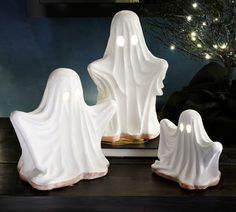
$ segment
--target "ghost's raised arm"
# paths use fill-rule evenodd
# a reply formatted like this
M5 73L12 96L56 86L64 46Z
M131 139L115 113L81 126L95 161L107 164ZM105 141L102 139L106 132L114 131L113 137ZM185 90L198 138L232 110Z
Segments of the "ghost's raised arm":
M173 145L176 143L174 137L176 132L177 126L169 120L167 119L162 119L160 123L160 140L158 150L158 156L160 157L164 154L168 153L173 149Z
M90 106L90 110L94 119L94 123L97 129L98 136L101 137L102 137L105 128L117 110L117 105L115 101L113 100L108 100L91 107Z

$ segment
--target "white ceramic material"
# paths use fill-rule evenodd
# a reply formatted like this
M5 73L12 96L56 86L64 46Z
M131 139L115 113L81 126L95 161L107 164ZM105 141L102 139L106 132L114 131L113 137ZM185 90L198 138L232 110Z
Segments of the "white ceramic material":
M162 95L163 81L167 70L168 64L165 60L153 56L146 46L140 22L138 16L132 11L125 10L119 12L114 16L111 24L110 35L106 49L103 58L92 62L88 67L89 74L97 86L98 93L97 102L102 102L107 99L114 99L118 105L118 110L107 127L103 136L103 141L117 141L121 137L151 139L159 136L159 123L157 118L155 105L156 103L156 95Z
M153 172L161 176L178 182L181 187L188 189L204 189L210 186L217 185L220 179L221 174L219 170L219 158L222 151L222 147L221 143L212 141L208 136L204 128L200 114L196 111L192 110L183 111L180 116L178 126L174 125L170 120L163 119L160 124L160 141L158 151L158 156L159 160L156 160L152 167Z
M109 163L101 151L101 138L105 127L115 112L116 108L116 104L111 100L95 106L89 106L84 102L82 86L78 74L70 69L61 68L53 71L50 75L41 103L37 109L32 112L27 113L18 111L13 112L10 117L12 123L14 127L22 149L22 154L18 163L18 170L21 178L29 183L35 188L41 190L48 190L60 187L71 185L83 179L92 179L104 176L107 172Z

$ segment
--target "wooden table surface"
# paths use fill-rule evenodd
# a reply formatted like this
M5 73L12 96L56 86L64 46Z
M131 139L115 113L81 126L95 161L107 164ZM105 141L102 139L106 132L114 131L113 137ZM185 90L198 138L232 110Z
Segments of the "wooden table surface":
M222 175L219 185L202 191L188 191L180 188L177 183L166 180L152 173L150 167L156 158L108 158L111 164L109 168L109 172L107 176L96 180L82 181L73 186L49 191L39 191L34 189L29 185L19 179L16 167L21 151L17 138L8 119L0 119L0 211L63 211L68 208L72 211L129 211L133 210L138 211L203 211L236 211L236 144L225 145L220 160L220 168Z

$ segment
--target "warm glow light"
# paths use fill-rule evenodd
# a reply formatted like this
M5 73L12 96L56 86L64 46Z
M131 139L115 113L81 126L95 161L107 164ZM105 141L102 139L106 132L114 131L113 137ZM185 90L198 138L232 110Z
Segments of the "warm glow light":
M191 126L189 123L187 126L186 124L186 129L187 133L191 133L191 129L192 131Z
M131 43L132 45L136 45L138 43L138 39L137 35L133 35L131 38Z
M121 47L123 47L125 43L125 40L123 36L118 36L116 39L116 44Z
M194 8L197 8L198 6L198 4L196 2L192 4L193 9Z
M192 19L192 16L190 15L186 17L187 21L189 21L189 23Z
M175 50L175 45L171 45L170 48L171 50Z
M64 92L63 97L63 101L65 101L65 102L69 100L70 98L70 93L68 92Z
M221 50L222 49L226 49L227 45L225 42L224 44L220 45Z
M212 46L216 49L218 49L218 46L215 44Z
M202 25L205 26L208 24L206 22L202 22Z
M214 18L214 21L218 22L216 21L220 20L218 18Z
M193 41L196 41L196 37L191 37L192 42Z
M211 57L207 52L205 55L205 59L208 59L206 60L211 59Z
M198 48L202 48L202 46L199 42L197 45Z
M183 123L180 123L180 131L183 132L184 128L184 127Z
M192 33L191 31L191 36L194 37L197 35L195 31L193 31Z

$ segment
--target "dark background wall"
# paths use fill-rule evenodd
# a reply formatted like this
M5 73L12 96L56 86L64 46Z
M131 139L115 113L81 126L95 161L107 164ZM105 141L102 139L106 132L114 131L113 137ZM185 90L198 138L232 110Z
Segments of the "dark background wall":
M25 0L9 0L0 2L0 117L5 117L9 116L11 111L15 110L30 111L37 107L41 99L50 72L59 67L66 67L74 69L80 75L84 91L85 100L89 105L96 104L96 88L89 76L87 70L87 65L94 60L103 56L109 34L111 17L103 18L36 18L28 18L26 11L26 4ZM149 33L148 28L145 24L145 18L141 18L141 22L143 27L147 45L152 53L156 56L167 60L169 64L169 68L164 82L165 86L163 96L157 98L159 108L165 103L170 94L186 85L192 77L207 61L193 61L175 52L163 48Z

